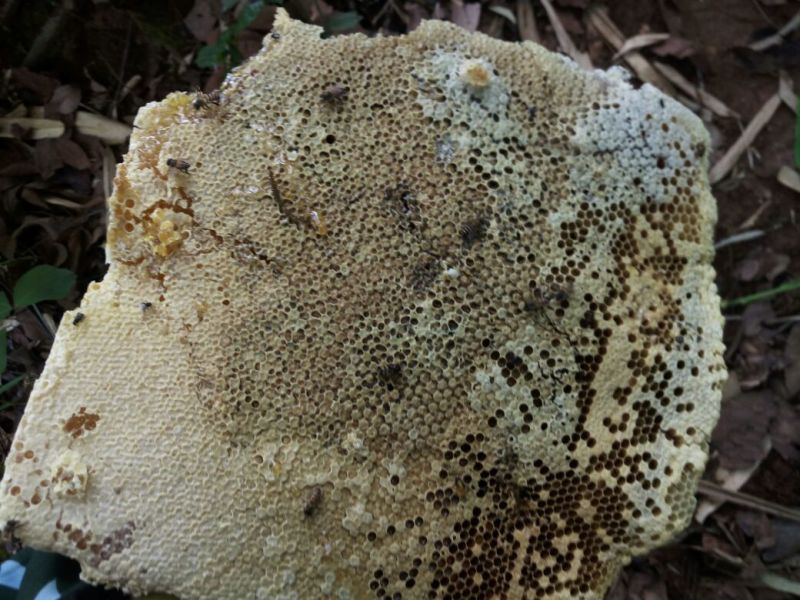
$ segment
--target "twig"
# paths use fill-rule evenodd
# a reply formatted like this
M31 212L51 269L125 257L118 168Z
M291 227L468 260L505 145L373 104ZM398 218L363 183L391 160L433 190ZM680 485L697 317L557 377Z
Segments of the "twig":
M115 120L117 120L117 107L123 88L123 84L125 69L127 64L132 34L132 19L128 18L127 30L126 35L125 44L117 78L117 85L113 100L111 104L111 117Z
M656 70L660 72L663 76L693 99L699 102L720 117L736 117L739 115L727 106L719 99L687 80L681 73L671 66L658 61L654 61L653 65Z
M772 118L781 103L780 96L777 92L769 98L743 131L741 135L725 154L711 169L709 173L710 184L717 183L727 175L744 152L752 143L763 128Z
M616 61L625 54L631 51L646 47L669 39L670 34L666 33L644 33L628 38L623 45L612 57L612 61Z
M49 335L51 339L54 339L56 331L54 330L36 305L37 304L32 304L30 308L42 326Z
M64 0L61 5L55 11L47 20L36 36L27 53L23 61L23 66L32 67L38 63L52 47L54 40L66 25L67 14L74 9L74 0Z
M790 33L800 25L800 12L798 12L776 33L763 39L759 40L748 45L749 48L756 51L762 51L772 46L782 43L787 35Z
M795 509L790 508L747 494L740 492L727 490L717 484L702 479L698 484L698 492L704 495L713 497L775 516L800 523L800 511Z
M551 0L540 0L547 14L556 36L562 50L584 69L591 70L593 67L588 55L579 51L566 30L551 3Z
M630 51L622 57L641 80L651 83L669 95L674 97L676 93L674 86L647 61L642 54L637 51ZM589 8L588 17L589 22L615 50L619 51L624 45L624 37L608 15L607 8L599 5Z
M794 112L797 113L798 103L798 98L793 89L793 84L791 79L786 72L782 71L780 73L779 88L779 94L784 104Z
M531 0L518 0L516 3L516 10L518 29L521 39L525 41L532 41L539 44L541 43L541 37L538 30Z
M762 230L755 229L735 234L721 240L714 245L716 250L735 244L754 240L764 236L765 232Z

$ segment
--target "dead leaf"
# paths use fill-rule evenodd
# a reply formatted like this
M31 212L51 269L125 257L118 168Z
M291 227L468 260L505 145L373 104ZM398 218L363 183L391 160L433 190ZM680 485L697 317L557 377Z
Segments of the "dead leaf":
M0 138L27 138L35 140L61 137L64 133L65 129L64 123L58 120L38 118L0 118Z
M784 369L784 377L785 389L784 398L788 400L794 398L800 391L800 325L795 325L791 330L787 338L784 350L786 365Z
M75 124L78 131L83 134L97 137L110 144L121 144L127 141L131 131L131 127L103 116L83 111L77 111L76 115Z
M89 158L81 147L72 140L63 137L55 140L56 151L63 162L68 165L76 169L81 170L89 169L91 165Z
M541 37L537 25L536 19L533 8L532 0L519 0L515 3L519 34L522 41L532 41L541 44Z
M466 30L472 32L477 30L481 14L481 7L480 3L466 3L461 0L451 0L450 5L450 18L452 22Z
M38 104L45 104L51 97L56 88L59 86L59 80L32 72L26 67L11 69L11 79L18 87L27 90L35 95Z
M740 529L749 537L753 539L756 547L761 550L772 546L775 542L771 519L764 513L745 510L736 510L735 520Z
M653 47L652 51L660 57L670 56L681 59L689 57L696 53L696 48L692 42L684 38L671 36L663 42Z
M590 0L556 0L558 5L565 7L572 8L585 9L588 7Z
M37 169L42 178L46 180L51 178L57 169L61 168L64 164L60 156L56 145L55 140L41 140L36 145L34 153L34 158Z
M777 253L768 248L756 248L749 252L746 258L740 261L734 270L734 276L741 281L746 282L750 282L764 280L771 282L778 276L785 272L791 262L789 256Z
M513 25L517 25L517 19L514 13L508 8L504 6L495 4L488 6L488 10L504 18L509 21Z
M628 588L628 599L633 600L669 600L665 583L661 578L654 574L637 572L631 578Z
M770 522L772 537L772 544L763 548L761 554L763 560L767 563L775 563L795 556L800 553L800 524L793 522L780 519L774 519Z
M416 2L405 2L403 5L403 9L409 18L407 26L409 32L414 31L421 23L423 19L429 18L428 12Z
M726 402L723 406L719 421L712 435L711 444L718 453L720 466L729 470L746 469L764 457L764 440L769 434L769 430L773 420L777 414L776 400L772 392L765 390L755 392L747 392Z
M800 174L794 169L783 165L778 172L777 178L780 183L796 192L800 193Z
M774 449L787 461L796 464L800 463L800 414L796 408L781 398L776 400L777 413L769 428L769 433Z
M722 538L707 531L703 531L702 536L702 548L708 554L737 570L743 567L744 563L737 548Z
M773 117L781 102L779 94L777 92L764 103L759 111L754 116L740 136L717 163L709 170L709 180L712 184L720 181L731 171L740 157L753 142L761 131Z
M218 20L214 13L211 0L195 0L193 7L186 16L183 21L187 28L197 40L206 43L210 42L210 36L215 29Z
M52 96L46 105L45 112L47 116L65 115L73 113L77 108L81 100L81 91L77 86L71 85L61 85L54 91Z
M615 61L628 52L650 46L669 39L669 34L665 33L643 33L626 39L622 47L613 55L612 60Z

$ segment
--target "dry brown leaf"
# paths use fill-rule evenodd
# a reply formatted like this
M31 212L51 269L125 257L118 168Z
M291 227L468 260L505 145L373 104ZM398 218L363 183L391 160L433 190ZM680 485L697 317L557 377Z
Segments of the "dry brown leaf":
M764 457L764 441L768 435L770 426L777 413L776 397L769 391L759 391L757 392L747 392L726 402L721 413L720 419L712 435L711 443L718 453L719 465L728 470L747 469Z
M654 61L653 67L675 86L695 100L699 102L703 105L719 116L724 117L736 117L739 115L727 106L719 99L704 90L697 87L684 77L678 70L667 64L659 61Z
M508 7L500 5L495 4L488 6L488 10L504 18L508 21L513 25L517 25L517 18L515 14Z
M127 141L131 131L131 127L103 116L79 110L76 114L75 125L78 131L83 134L97 137L110 144L121 144Z
M64 115L73 113L77 108L81 100L81 91L77 86L71 85L60 85L53 93L45 108L48 116Z
M652 48L653 53L662 57L670 56L681 59L690 57L697 51L693 42L684 38L675 36L671 36L662 43Z
M39 118L0 118L0 138L7 138L28 137L34 140L39 140L59 137L63 135L65 128L64 123L58 120Z
M547 13L560 47L562 50L584 69L591 70L593 67L588 55L578 50L565 28L558 14L553 7L550 0L540 0Z
M761 555L764 561L768 563L773 563L785 560L800 554L800 524L793 522L779 519L775 519L770 522L770 532L772 536L772 544L763 548Z
M640 79L654 85L666 93L674 97L677 93L674 86L646 60L642 54L636 51L630 51L623 58ZM610 18L606 7L598 5L589 9L588 14L589 22L611 46L617 50L621 49L624 43L623 35Z
M796 465L800 459L800 424L800 414L795 407L791 405L783 399L778 399L777 404L777 413L776 417L772 423L769 432L773 447L784 459Z
M788 166L784 166L779 169L777 179L780 183L796 192L800 193L800 174L794 169Z
M26 67L11 69L11 80L18 87L29 91L36 95L39 103L43 104L49 100L55 90L60 84L57 79L32 72Z
M749 44L748 48L755 51L763 51L772 46L780 44L785 41L787 35L800 26L800 12L798 12L775 34L765 38Z
M477 30L481 14L481 3L466 3L461 0L451 0L450 5L450 20L457 25L468 31L473 32Z
M628 586L628 594L627 598L630 600L669 600L665 583L661 578L654 574L640 572L636 572L632 576Z
M76 169L81 170L89 169L91 165L90 161L84 150L75 142L67 138L62 137L54 140L56 150L59 156L64 163Z
M39 173L44 180L50 179L54 175L55 171L62 167L64 163L60 156L55 140L41 140L36 144L34 152L34 161Z
M798 104L798 99L797 95L794 91L792 78L784 71L781 71L779 81L779 95L786 106L796 113Z
M790 331L785 344L784 353L786 364L784 371L784 377L785 391L784 396L787 400L794 398L796 394L800 393L800 325L795 325Z
M734 269L733 275L739 280L745 282L750 282L764 279L771 282L778 276L786 271L791 262L790 257L784 254L774 252L770 247L764 248L758 247L749 252L747 256L738 263Z
M712 184L720 181L729 173L743 153L753 142L757 136L774 115L781 103L780 94L776 93L768 99L756 114L739 137L723 156L709 171L709 180Z
M405 2L403 5L403 11L408 17L408 21L406 24L409 32L414 31L419 26L423 19L429 18L429 13L421 6L415 2Z
M194 4L189 12L184 19L184 23L187 28L197 40L207 43L210 42L211 33L215 30L217 22L217 17L214 12L211 0L195 0Z
M538 29L535 16L533 11L532 0L518 0L515 4L520 38L525 41L531 41L541 44L541 38Z
M613 55L612 60L616 61L625 54L631 51L647 47L664 41L670 38L670 34L666 33L643 33L626 39L622 47Z

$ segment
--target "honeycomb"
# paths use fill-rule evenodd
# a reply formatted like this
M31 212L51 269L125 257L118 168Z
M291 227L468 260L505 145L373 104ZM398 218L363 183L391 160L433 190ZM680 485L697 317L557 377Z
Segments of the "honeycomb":
M260 54L232 73L213 102L178 92L139 111L128 157L118 170L108 235L109 273L84 296L79 324L68 313L16 434L0 489L0 520L26 543L78 558L85 578L138 593L160 591L188 599L369 599L600 598L629 558L669 540L687 524L718 410L724 373L719 306L711 265L715 207L707 182L708 138L698 118L648 85L634 90L622 70L583 72L572 62L531 43L509 44L430 21L406 37L321 37L321 29L292 21L282 10Z

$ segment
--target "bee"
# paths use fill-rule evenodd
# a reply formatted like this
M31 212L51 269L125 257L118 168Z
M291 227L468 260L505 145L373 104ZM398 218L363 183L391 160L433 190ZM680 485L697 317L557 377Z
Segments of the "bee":
M185 174L189 174L189 170L191 166L190 163L182 159L168 158L166 162L167 166L175 169Z
M192 105L195 110L199 110L207 108L211 105L219 106L222 98L220 90L215 90L207 94L198 90L194 99Z
M83 313L79 312L73 317L72 323L75 327L76 326L85 319L85 315Z
M321 97L322 102L332 107L340 107L348 97L349 92L349 88L340 83L335 83L322 92Z
M140 304L140 308L143 313L148 311L152 307L152 303L150 302L143 302Z
M388 385L398 386L402 381L402 368L400 364L395 363L391 363L379 369L378 374L379 377L382 382Z
M555 284L551 284L546 286L536 286L533 290L532 297L525 302L525 310L528 312L533 312L538 309L546 308L554 304L561 305L569 300L570 288L565 286L559 286Z
M272 39L277 40L279 40L281 37L280 33L278 32L273 31L271 34Z
M322 487L315 486L307 493L303 508L303 512L306 517L311 517L316 513L322 501L323 495Z
M460 228L460 234L463 245L467 248L471 247L477 242L481 240L485 237L489 224L488 219L481 217L463 223Z

